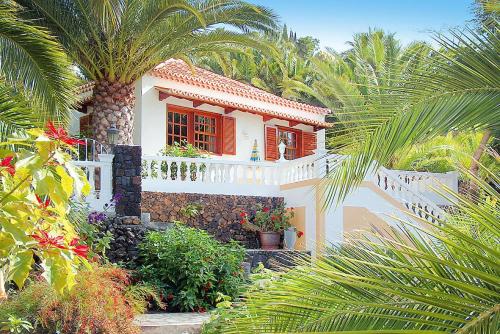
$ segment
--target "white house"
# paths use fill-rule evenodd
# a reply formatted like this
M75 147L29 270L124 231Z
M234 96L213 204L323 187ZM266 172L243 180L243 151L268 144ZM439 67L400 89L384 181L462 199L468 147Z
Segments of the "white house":
M223 222L215 226L226 226L237 207L246 202L245 198L283 198L287 205L295 208L296 214L293 224L306 234L297 247L314 251L327 242L341 241L346 232L368 228L372 225L381 226L395 224L395 220L389 216L398 216L418 206L421 215L443 215L439 205L449 204L434 195L428 186L441 182L457 190L457 176L453 173L444 174L418 173L382 169L373 175L369 175L358 190L348 197L344 204L324 210L322 201L323 187L320 181L340 157L325 154L325 129L331 125L325 119L330 110L285 99L245 84L200 68L192 68L181 60L170 59L159 65L136 82L136 100L134 124L134 144L142 146L142 210L151 213L153 220L171 220L179 210L174 208L185 194L191 194L189 198L208 203L234 206L225 210L229 213L211 218ZM92 185L97 191L88 199L97 210L111 192L109 174L111 155L101 155L101 161L85 161L75 162L86 168ZM87 132L92 114L91 93L92 83L81 86L82 109L74 114L71 130L74 134ZM208 158L184 158L159 156L159 150L176 142L187 142L207 152ZM95 177L97 169L101 176Z

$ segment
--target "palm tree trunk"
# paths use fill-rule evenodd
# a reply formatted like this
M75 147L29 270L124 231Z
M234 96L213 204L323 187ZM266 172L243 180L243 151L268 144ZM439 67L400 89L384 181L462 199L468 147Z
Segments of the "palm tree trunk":
M487 130L484 132L478 147L476 149L473 154L471 165L469 169L469 172L476 177L480 176L479 175L479 161L483 154L486 149L486 146L491 136L491 130ZM477 183L470 179L467 183L468 183L467 189L469 197L473 199L477 199L478 191L478 187Z
M118 134L117 144L130 145L133 143L133 128L134 116L133 111L135 104L134 84L125 84L117 82L112 83L106 80L102 80L96 82L93 92L94 97L93 102L92 125L93 133L96 140L102 143L108 144L107 131L114 124L119 131Z

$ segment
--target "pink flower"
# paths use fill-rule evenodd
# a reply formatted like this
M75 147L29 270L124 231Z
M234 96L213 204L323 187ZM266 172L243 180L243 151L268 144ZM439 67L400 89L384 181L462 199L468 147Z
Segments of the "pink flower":
M86 144L85 141L80 140L69 137L67 133L62 127L56 128L55 128L54 124L50 121L48 121L46 125L47 129L45 133L48 137L54 140L62 141L68 145L73 146L77 144L84 145Z
M5 169L6 171L13 176L15 173L15 168L12 164L12 162L13 156L9 156L7 157L6 157L0 161L0 167L6 168Z

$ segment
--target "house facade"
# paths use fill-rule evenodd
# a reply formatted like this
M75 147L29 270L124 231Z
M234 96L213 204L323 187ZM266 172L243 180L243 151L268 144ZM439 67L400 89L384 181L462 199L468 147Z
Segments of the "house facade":
M398 218L411 213L430 219L444 214L440 206L449 204L429 189L443 183L456 191L458 184L456 173L436 174L387 170L383 168L366 177L361 186L340 205L327 208L323 206L326 183L322 182L325 175L336 166L343 157L327 154L325 147L325 129L332 125L325 121L330 110L281 98L251 86L199 68L193 68L180 60L170 59L159 65L136 82L136 104L134 112L134 147L121 147L113 152L100 151L98 158L93 154L75 162L85 169L94 190L87 200L93 209L99 210L113 192L125 192L129 201L119 209L123 215L150 215L152 222L166 222L177 220L188 220L188 224L205 229L221 240L235 239L255 248L255 236L242 230L239 217L241 210L250 210L257 205L272 206L284 202L296 211L292 224L305 234L296 247L314 252L328 243L341 241L347 233L376 226L380 228L398 224ZM81 109L74 112L71 127L73 134L86 135L92 116L91 83L81 87ZM190 158L163 156L160 152L164 147L176 143L189 143L205 152L204 157ZM198 218L183 217L183 208L193 203L203 207Z

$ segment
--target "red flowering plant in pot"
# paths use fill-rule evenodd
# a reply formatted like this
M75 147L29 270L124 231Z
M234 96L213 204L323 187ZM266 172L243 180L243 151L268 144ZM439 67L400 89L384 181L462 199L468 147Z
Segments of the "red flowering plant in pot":
M258 234L260 245L262 249L279 249L282 233L291 226L289 221L293 218L294 214L293 210L287 210L284 203L273 209L266 207L258 206L257 210L255 210L255 214L252 217L247 211L242 211L240 215L241 219L241 223L244 229L257 232Z

